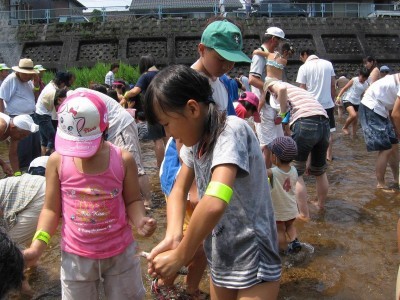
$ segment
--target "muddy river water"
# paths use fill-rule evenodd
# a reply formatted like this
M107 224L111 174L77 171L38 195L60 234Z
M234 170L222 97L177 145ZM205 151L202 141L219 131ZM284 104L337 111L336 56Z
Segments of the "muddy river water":
M334 159L329 167L328 174L330 189L325 212L320 214L312 210L310 223L297 223L299 239L313 246L314 252L307 251L297 256L283 259L283 271L279 299L293 300L298 299L394 299L396 277L399 259L397 251L396 228L398 217L400 197L399 192L386 192L375 189L375 180L374 169L375 153L367 153L360 131L359 137L353 140L339 133L336 134L334 149ZM29 281L35 292L33 299L60 299L59 271L60 261L59 235L52 239L51 246L42 258L40 265L29 273ZM146 239L138 238L140 250L148 251L163 238L166 224L164 198L160 191L156 165L152 148L151 142L142 144L145 164L154 191L156 208L150 213L158 220L158 231L151 237ZM152 299L149 286L150 280L145 271L146 264L143 259L143 277L147 292L146 299ZM305 178L310 197L315 195L314 180L309 177ZM200 288L208 292L208 280L206 274ZM25 297L15 296L11 299L29 299ZM391 173L388 171L388 179L391 180Z

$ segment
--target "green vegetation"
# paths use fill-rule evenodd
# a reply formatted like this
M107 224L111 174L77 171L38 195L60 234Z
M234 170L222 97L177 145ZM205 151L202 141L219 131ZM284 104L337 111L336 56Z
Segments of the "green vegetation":
M98 83L103 84L106 73L110 70L110 63L107 64L103 63L96 63L95 67L90 68L86 67L81 68L75 67L66 70L73 73L76 77L76 79L72 87L72 88L83 87L88 87L90 83ZM114 74L116 79L122 79L128 83L136 83L140 75L139 70L137 66L133 67L127 64L120 62L120 67L118 73ZM43 82L47 83L54 78L54 73L49 71L45 71L43 78Z

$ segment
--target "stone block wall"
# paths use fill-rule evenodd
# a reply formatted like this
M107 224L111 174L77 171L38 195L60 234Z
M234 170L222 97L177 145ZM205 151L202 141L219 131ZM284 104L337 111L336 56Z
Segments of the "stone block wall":
M31 57L35 64L41 64L50 69L63 69L73 66L91 66L98 62L107 62L122 61L136 66L142 54L152 53L160 66L176 63L191 64L198 58L197 48L206 20L196 19L177 20L173 19L158 20L148 19L118 22L71 24L27 25L0 28L0 60L10 65L15 65L21 57ZM337 73L347 72L351 77L361 65L363 56L372 55L378 59L380 65L386 64L394 70L400 72L400 19L389 19L379 18L369 19L347 18L256 18L240 20L244 34L244 50L250 57L253 50L258 47L266 28L270 26L277 26L283 29L296 50L307 48L315 49L318 56L332 61ZM297 52L289 62L287 72L289 80L294 80L300 63ZM237 64L233 72L241 71L248 72L249 64Z

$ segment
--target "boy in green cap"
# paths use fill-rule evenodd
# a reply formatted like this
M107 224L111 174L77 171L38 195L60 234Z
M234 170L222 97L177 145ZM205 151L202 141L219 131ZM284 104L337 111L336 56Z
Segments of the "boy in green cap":
M200 44L198 46L198 50L200 57L191 67L205 75L210 79L210 84L213 90L213 99L216 103L219 111L227 111L227 114L235 114L232 102L228 101L228 93L227 89L219 77L229 72L234 66L235 62L244 62L251 63L251 59L242 52L243 42L241 31L236 25L227 20L215 21L207 26L202 35Z

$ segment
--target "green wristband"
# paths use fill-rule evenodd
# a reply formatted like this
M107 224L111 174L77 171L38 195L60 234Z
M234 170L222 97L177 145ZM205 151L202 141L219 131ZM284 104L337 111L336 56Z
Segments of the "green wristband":
M211 181L208 186L205 193L206 195L216 197L222 200L228 204L230 203L231 198L233 194L233 191L231 187L222 183L214 181Z
M17 176L21 176L22 175L21 171L17 171L12 175Z
M51 237L50 234L42 230L38 230L35 234L32 240L32 242L36 240L40 240L44 242L48 245Z
M283 113L280 112L279 115L280 117L281 115L282 119L286 117L285 116L287 115L287 112Z

